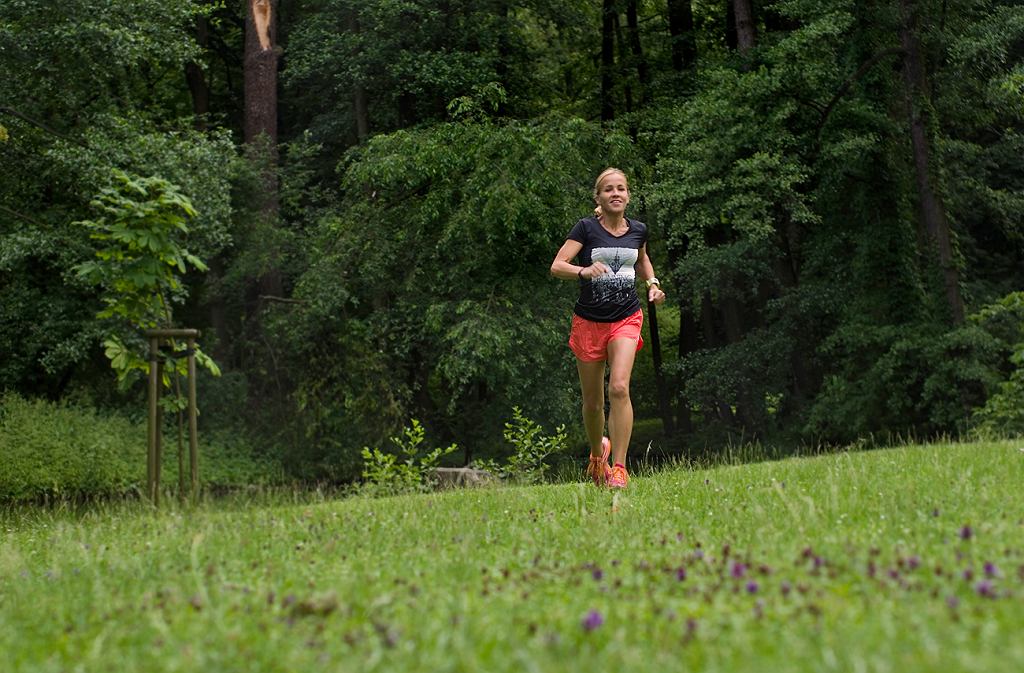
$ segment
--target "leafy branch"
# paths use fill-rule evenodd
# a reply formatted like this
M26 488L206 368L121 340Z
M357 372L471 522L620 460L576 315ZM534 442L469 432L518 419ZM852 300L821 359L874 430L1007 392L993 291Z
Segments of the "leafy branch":
M103 244L95 253L95 259L78 264L75 269L80 278L101 288L101 300L105 306L96 317L126 323L135 331L158 327L170 327L173 322L172 304L182 302L187 294L180 277L190 269L207 271L207 264L187 250L182 242L189 232L187 221L198 214L191 202L177 186L162 178L133 176L116 169L112 172L113 184L103 189L90 205L100 213L96 219L75 222L89 230L90 238ZM134 374L147 372L148 366L143 353L130 348L120 334L113 332L104 342L105 352L123 387L132 381ZM197 349L196 358L199 365L219 376L220 370L211 358ZM184 376L186 363L177 360L164 370L164 387L171 387L169 370Z

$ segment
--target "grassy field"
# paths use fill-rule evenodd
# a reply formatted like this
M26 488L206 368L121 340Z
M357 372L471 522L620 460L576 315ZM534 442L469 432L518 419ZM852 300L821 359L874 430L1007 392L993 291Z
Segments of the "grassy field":
M911 447L698 470L682 469L635 477L628 491L616 495L581 484L464 491L376 500L361 498L309 504L219 503L153 512L139 505L106 506L87 513L11 510L0 518L0 670L7 671L855 671L1024 671L1024 442Z

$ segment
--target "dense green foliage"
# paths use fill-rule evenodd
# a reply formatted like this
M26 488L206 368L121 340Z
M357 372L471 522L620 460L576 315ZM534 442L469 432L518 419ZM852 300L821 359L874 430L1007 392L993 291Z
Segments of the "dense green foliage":
M1009 294L1002 300L981 310L976 317L977 321L990 324L990 330L1002 337L1002 345L1011 352L1007 366L1008 375L988 399L983 407L976 411L977 430L983 434L999 435L1014 434L1024 434L1024 293L1017 292Z
M0 401L0 500L11 502L63 501L142 494L145 477L145 424L117 414L98 414L95 410L71 404L56 404L38 400L30 401L8 392ZM200 474L204 489L236 489L251 485L280 483L285 477L277 461L253 454L249 447L226 433L212 433L204 438ZM164 486L177 483L176 446L164 442L162 475Z
M96 253L80 221L95 218L88 203L108 185L112 170L176 185L195 209L186 246L210 271L184 273L174 322L204 331L204 346L227 374L200 387L204 428L229 428L278 455L292 475L348 481L363 474L362 446L381 447L416 417L433 446L459 444L450 461L503 460L512 453L501 433L515 406L547 428L566 424L571 446L580 442L575 371L565 343L574 288L547 278L548 264L574 222L590 210L590 181L607 164L625 168L633 183L632 215L651 226L650 254L670 296L659 316L663 385L658 385L650 347L641 352L632 388L638 415L665 423L658 449L676 455L751 437L785 444L847 442L870 436L1020 431L1020 311L991 312L1024 289L1024 7L1011 0L754 0L752 30L737 24L732 1L584 1L312 0L276 4L278 152L243 147L246 3L13 0L0 5L0 159L0 317L0 389L57 399L72 394L104 409L141 408L142 389L114 392L101 355L111 326L93 319L104 306L103 290L73 273Z
M158 511L134 503L86 511L0 509L0 647L9 673L64 670L146 672L193 670L242 671L340 670L345 671L703 671L729 673L852 671L1015 671L1024 666L1019 627L1024 614L1024 528L1006 504L1018 502L1024 464L1016 442L909 447L705 469L675 469L635 477L628 491L614 494L583 484L481 489L391 498L309 502L252 498Z
M862 4L782 2L772 5L794 29L765 36L765 43L739 68L729 62L705 72L700 92L654 125L654 138L669 149L659 157L651 201L666 227L676 272L691 313L708 321L706 299L717 308L679 364L682 396L705 410L727 407L726 421L757 431L780 422L811 437L848 441L872 432L951 432L963 429L967 410L985 401L1003 357L990 334L951 324L936 281L936 263L918 231L905 120L892 113L902 87L890 55L865 72L841 98L835 98L861 61L897 41L899 17ZM977 42L983 30L998 63L1021 45L1021 12L987 3L949 4L950 16L958 15L958 31L931 25L925 36L954 63L936 63L934 106L942 124L933 129L938 156L961 256L971 249L977 264L961 263L970 301L992 301L1021 282L1021 189L1024 164L999 146L1021 142L1020 106L1008 105L999 83L1006 71L963 62L951 55L984 48ZM956 116L964 102L980 95L988 99L988 120ZM970 67L989 84L971 92L957 75ZM1004 130L979 142L982 124L994 124ZM1002 18L1002 28L995 32L991 11ZM782 413L771 419L770 402Z
M6 141L0 144L0 157L7 168L0 175L0 282L0 349L8 355L0 372L0 388L58 397L79 385L102 390L101 346L108 329L93 319L102 306L97 292L72 271L93 256L87 232L72 223L93 216L88 203L109 184L114 167L139 176L158 176L180 186L198 212L192 231L191 252L205 259L230 243L233 215L238 206L231 201L232 176L239 173L229 132L225 128L197 134L181 119L189 100L176 78L183 64L200 53L188 33L188 21L198 12L199 3L111 0L99 3L15 1L0 6L0 47L4 73L0 80L0 118L6 129Z
M587 187L577 176L594 172L602 155L628 160L629 142L618 136L603 137L598 129L579 120L547 119L533 123L454 123L376 137L342 164L345 200L321 222L312 246L310 268L297 279L295 295L306 304L278 312L268 327L282 339L288 369L304 373L296 389L300 406L308 412L306 435L315 438L323 454L340 456L365 443L379 443L410 417L423 413L432 431L465 447L495 445L513 406L520 405L526 415L551 425L575 412L571 363L563 357L570 289L548 278L546 259L553 255L550 243L564 238L569 223L587 214ZM551 367L558 377L540 374L538 366Z

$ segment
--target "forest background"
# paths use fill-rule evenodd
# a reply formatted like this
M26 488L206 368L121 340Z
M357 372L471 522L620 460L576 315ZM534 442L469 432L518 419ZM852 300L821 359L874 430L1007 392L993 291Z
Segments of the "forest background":
M138 423L145 410L143 326L201 328L203 349L222 370L200 379L201 438L240 445L255 460L273 459L290 478L346 482L360 478L363 446L383 447L415 418L436 447L457 442L452 464L504 456L503 432L515 409L549 429L564 423L579 443L577 377L565 343L575 287L548 277L548 265L574 222L590 212L592 179L604 166L619 166L632 178L631 216L650 225L649 251L669 297L639 359L632 390L639 421L633 450L694 457L731 442L756 440L782 447L845 444L877 438L1024 432L1024 7L1011 0L546 0L223 0L5 0L0 6L0 384L4 410L30 400Z

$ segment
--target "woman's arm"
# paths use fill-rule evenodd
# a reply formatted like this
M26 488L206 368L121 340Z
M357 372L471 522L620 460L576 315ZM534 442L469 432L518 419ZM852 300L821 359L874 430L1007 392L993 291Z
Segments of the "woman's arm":
M657 280L655 274L652 264L649 257L646 252L646 244L638 250L638 259L635 267L638 279L646 282L652 279ZM665 299L665 293L661 290L660 283L649 285L647 294L649 302L656 304L661 304Z
M556 255L551 265L550 270L551 275L559 279L568 280L585 279L589 280L606 273L609 269L604 263L597 261L593 263L588 267L578 266L572 263L583 247L582 243L568 238Z

